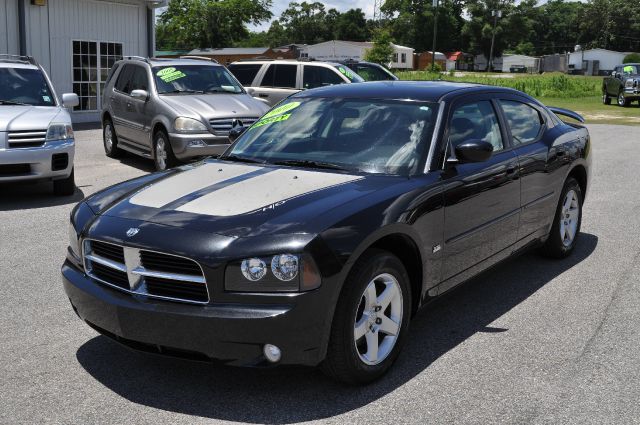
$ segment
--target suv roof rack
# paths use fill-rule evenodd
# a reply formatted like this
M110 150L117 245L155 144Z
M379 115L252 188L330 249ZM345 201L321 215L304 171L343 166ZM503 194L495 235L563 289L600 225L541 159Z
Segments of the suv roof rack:
M19 63L30 64L35 66L39 66L38 62L31 56L20 55L4 54L0 54L0 62L6 62Z
M131 55L132 56L124 56L123 59L128 60L139 60L147 63L150 64L149 58L139 56L135 56Z
M209 57L203 56L189 55L185 55L183 56L179 56L179 59L186 59L201 60L205 60L213 62L217 64L219 63L216 59Z

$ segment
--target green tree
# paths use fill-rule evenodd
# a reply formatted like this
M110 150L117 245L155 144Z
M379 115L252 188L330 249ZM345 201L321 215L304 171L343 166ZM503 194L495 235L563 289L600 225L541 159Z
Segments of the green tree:
M351 9L339 15L336 20L335 24L334 39L353 41L368 41L371 35L364 12L359 8L357 9Z
M572 51L575 45L580 43L582 38L580 17L583 12L585 5L577 1L551 0L537 8L538 14L534 27L535 33L533 40L536 54L541 55L546 54L563 53L567 51Z
M388 31L383 29L379 29L374 32L373 39L373 46L365 52L364 60L381 64L386 66L391 62L391 58L393 54L393 49L391 45L392 39Z
M286 30L287 35L291 42L300 43L313 44L324 41L330 38L331 29L327 27L325 19L326 19L327 13L323 4L318 2L309 3L305 2L299 3L295 2L291 2L286 10L280 16L279 22Z
M581 24L580 28L584 37L584 47L596 47L620 51L640 51L640 8L637 1L621 0L590 0L585 6L580 18Z
M159 34L163 48L169 49L186 48L213 48L228 47L248 37L249 33L245 25L250 23L257 24L271 18L272 14L269 9L271 5L271 0L171 0L166 11L159 18Z
M626 55L623 60L623 64L630 63L640 63L640 54L636 53L633 53Z

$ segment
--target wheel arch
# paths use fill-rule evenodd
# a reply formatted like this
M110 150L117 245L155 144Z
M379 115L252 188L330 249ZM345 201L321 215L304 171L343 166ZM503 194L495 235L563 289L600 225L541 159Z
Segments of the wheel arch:
M578 164L572 168L567 176L567 179L571 177L576 179L580 187L583 198L583 202L586 195L588 186L588 180L587 171L584 165Z

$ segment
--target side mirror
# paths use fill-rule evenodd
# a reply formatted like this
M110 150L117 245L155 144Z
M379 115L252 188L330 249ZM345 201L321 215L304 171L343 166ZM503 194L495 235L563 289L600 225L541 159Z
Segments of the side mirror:
M460 163L479 162L483 162L487 160L491 157L493 150L493 146L491 143L477 139L472 139L462 143L455 147L455 153Z
M146 101L149 98L149 94L146 90L136 89L132 91L130 95L135 99Z
M621 77L621 73L617 72L616 71L615 76L616 78L620 79Z
M65 93L63 94L62 95L62 106L66 108L72 108L79 105L79 99L76 93Z
M252 96L256 95L255 94L255 89L251 87L245 87L245 89L246 93Z
M231 144L232 143L245 132L248 128L249 127L244 126L240 126L234 128L230 130L228 137L228 138Z
M611 71L611 76L615 76L614 77L616 76L616 71L614 70L615 71Z

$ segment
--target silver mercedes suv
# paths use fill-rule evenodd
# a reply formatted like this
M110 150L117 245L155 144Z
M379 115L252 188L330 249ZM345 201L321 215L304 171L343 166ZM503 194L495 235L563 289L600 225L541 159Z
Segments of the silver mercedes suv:
M247 126L253 123L269 109L268 104L249 95L231 73L223 66L206 58L186 57L171 59L129 57L117 62L110 71L104 88L102 119L104 148L107 156L116 157L125 151L155 160L156 169L161 170L174 166L181 160L204 156L221 154L229 145L228 133L232 128Z
M1 54L0 59L0 183L24 180L53 180L54 194L67 197L75 192L73 164L75 149L74 136L70 115L66 109L78 105L78 96L72 93L62 95L62 102L58 98L44 69L32 57Z

